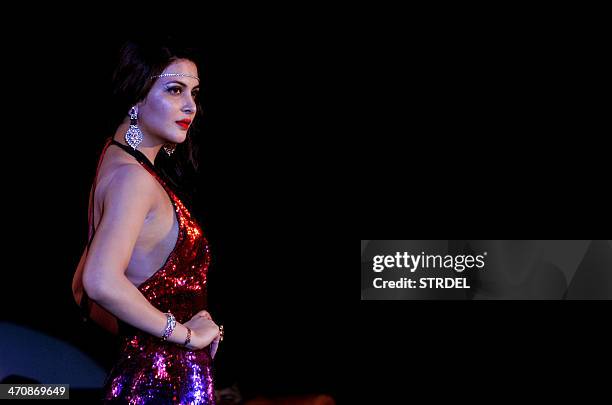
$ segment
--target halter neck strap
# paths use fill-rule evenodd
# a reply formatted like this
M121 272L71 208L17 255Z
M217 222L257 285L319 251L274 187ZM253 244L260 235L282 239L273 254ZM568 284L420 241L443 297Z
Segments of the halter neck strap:
M157 170L152 162L141 152L128 146L122 144L112 139L111 144L118 146L131 155L140 163L146 165L157 173Z

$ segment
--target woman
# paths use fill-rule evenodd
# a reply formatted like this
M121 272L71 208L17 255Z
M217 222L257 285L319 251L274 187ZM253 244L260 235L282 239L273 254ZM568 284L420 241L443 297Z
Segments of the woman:
M166 177L154 166L158 153L172 157L175 149L188 147L188 134L197 112L198 72L193 56L169 45L145 45L128 41L121 50L119 63L113 78L114 94L122 111L122 121L103 149L91 192L89 209L90 237L73 279L73 290L76 301L85 311L86 315L108 330L119 334L121 341L119 358L108 376L104 389L104 401L135 404L156 403L178 403L213 404L214 400L212 362L223 333L206 310L206 280L210 257L209 247L200 227L182 202Z

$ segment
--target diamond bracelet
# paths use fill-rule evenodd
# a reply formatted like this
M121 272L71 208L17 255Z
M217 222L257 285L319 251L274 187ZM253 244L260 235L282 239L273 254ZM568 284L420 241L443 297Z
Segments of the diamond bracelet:
M176 325L176 321L174 316L169 312L166 313L167 318L167 322L165 330L162 336L162 340L167 340L167 339L172 333Z

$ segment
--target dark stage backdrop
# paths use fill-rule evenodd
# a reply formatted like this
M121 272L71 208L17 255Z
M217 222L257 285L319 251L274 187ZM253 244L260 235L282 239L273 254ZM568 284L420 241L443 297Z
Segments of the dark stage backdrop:
M216 359L218 389L236 383L244 393L279 394L336 393L337 364L335 322L337 314L329 302L333 293L320 282L328 268L315 265L314 214L300 207L314 206L310 190L306 137L308 130L306 89L312 84L307 73L316 61L307 45L307 34L286 40L277 30L227 17L223 23L184 35L202 48L205 62L201 67L204 119L201 123L201 171L198 194L193 208L211 245L213 259L209 275L209 303L212 316L225 325L226 337ZM71 295L71 278L87 239L87 195L104 139L114 131L108 118L109 82L116 54L124 37L85 31L60 33L47 25L36 35L11 49L11 71L20 73L9 78L14 110L5 130L14 136L7 158L11 158L7 183L9 257L11 262L4 268L2 330L18 333L14 325L25 327L54 339L76 347L107 372L116 350L112 337L94 327L83 325ZM73 366L62 357L37 362L31 359L33 376L45 369L56 375ZM4 353L37 353L27 341L17 339ZM11 371L6 362L0 368Z

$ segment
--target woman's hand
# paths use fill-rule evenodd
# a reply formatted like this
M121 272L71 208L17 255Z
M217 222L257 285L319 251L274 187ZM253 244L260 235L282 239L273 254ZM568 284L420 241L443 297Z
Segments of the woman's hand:
M214 359L216 353L219 345L220 340L220 336L216 338L211 342L211 348L210 350L211 358Z
M189 327L192 331L190 343L186 347L193 350L203 349L212 343L215 339L219 339L220 333L218 325L212 321L210 314L206 311L200 311L187 322L183 326Z
M214 359L216 353L221 339L221 334L220 334L210 343L211 349L210 348L211 357ZM203 310L202 311L195 315L198 315L204 317L208 319L212 320L211 316L207 311Z

